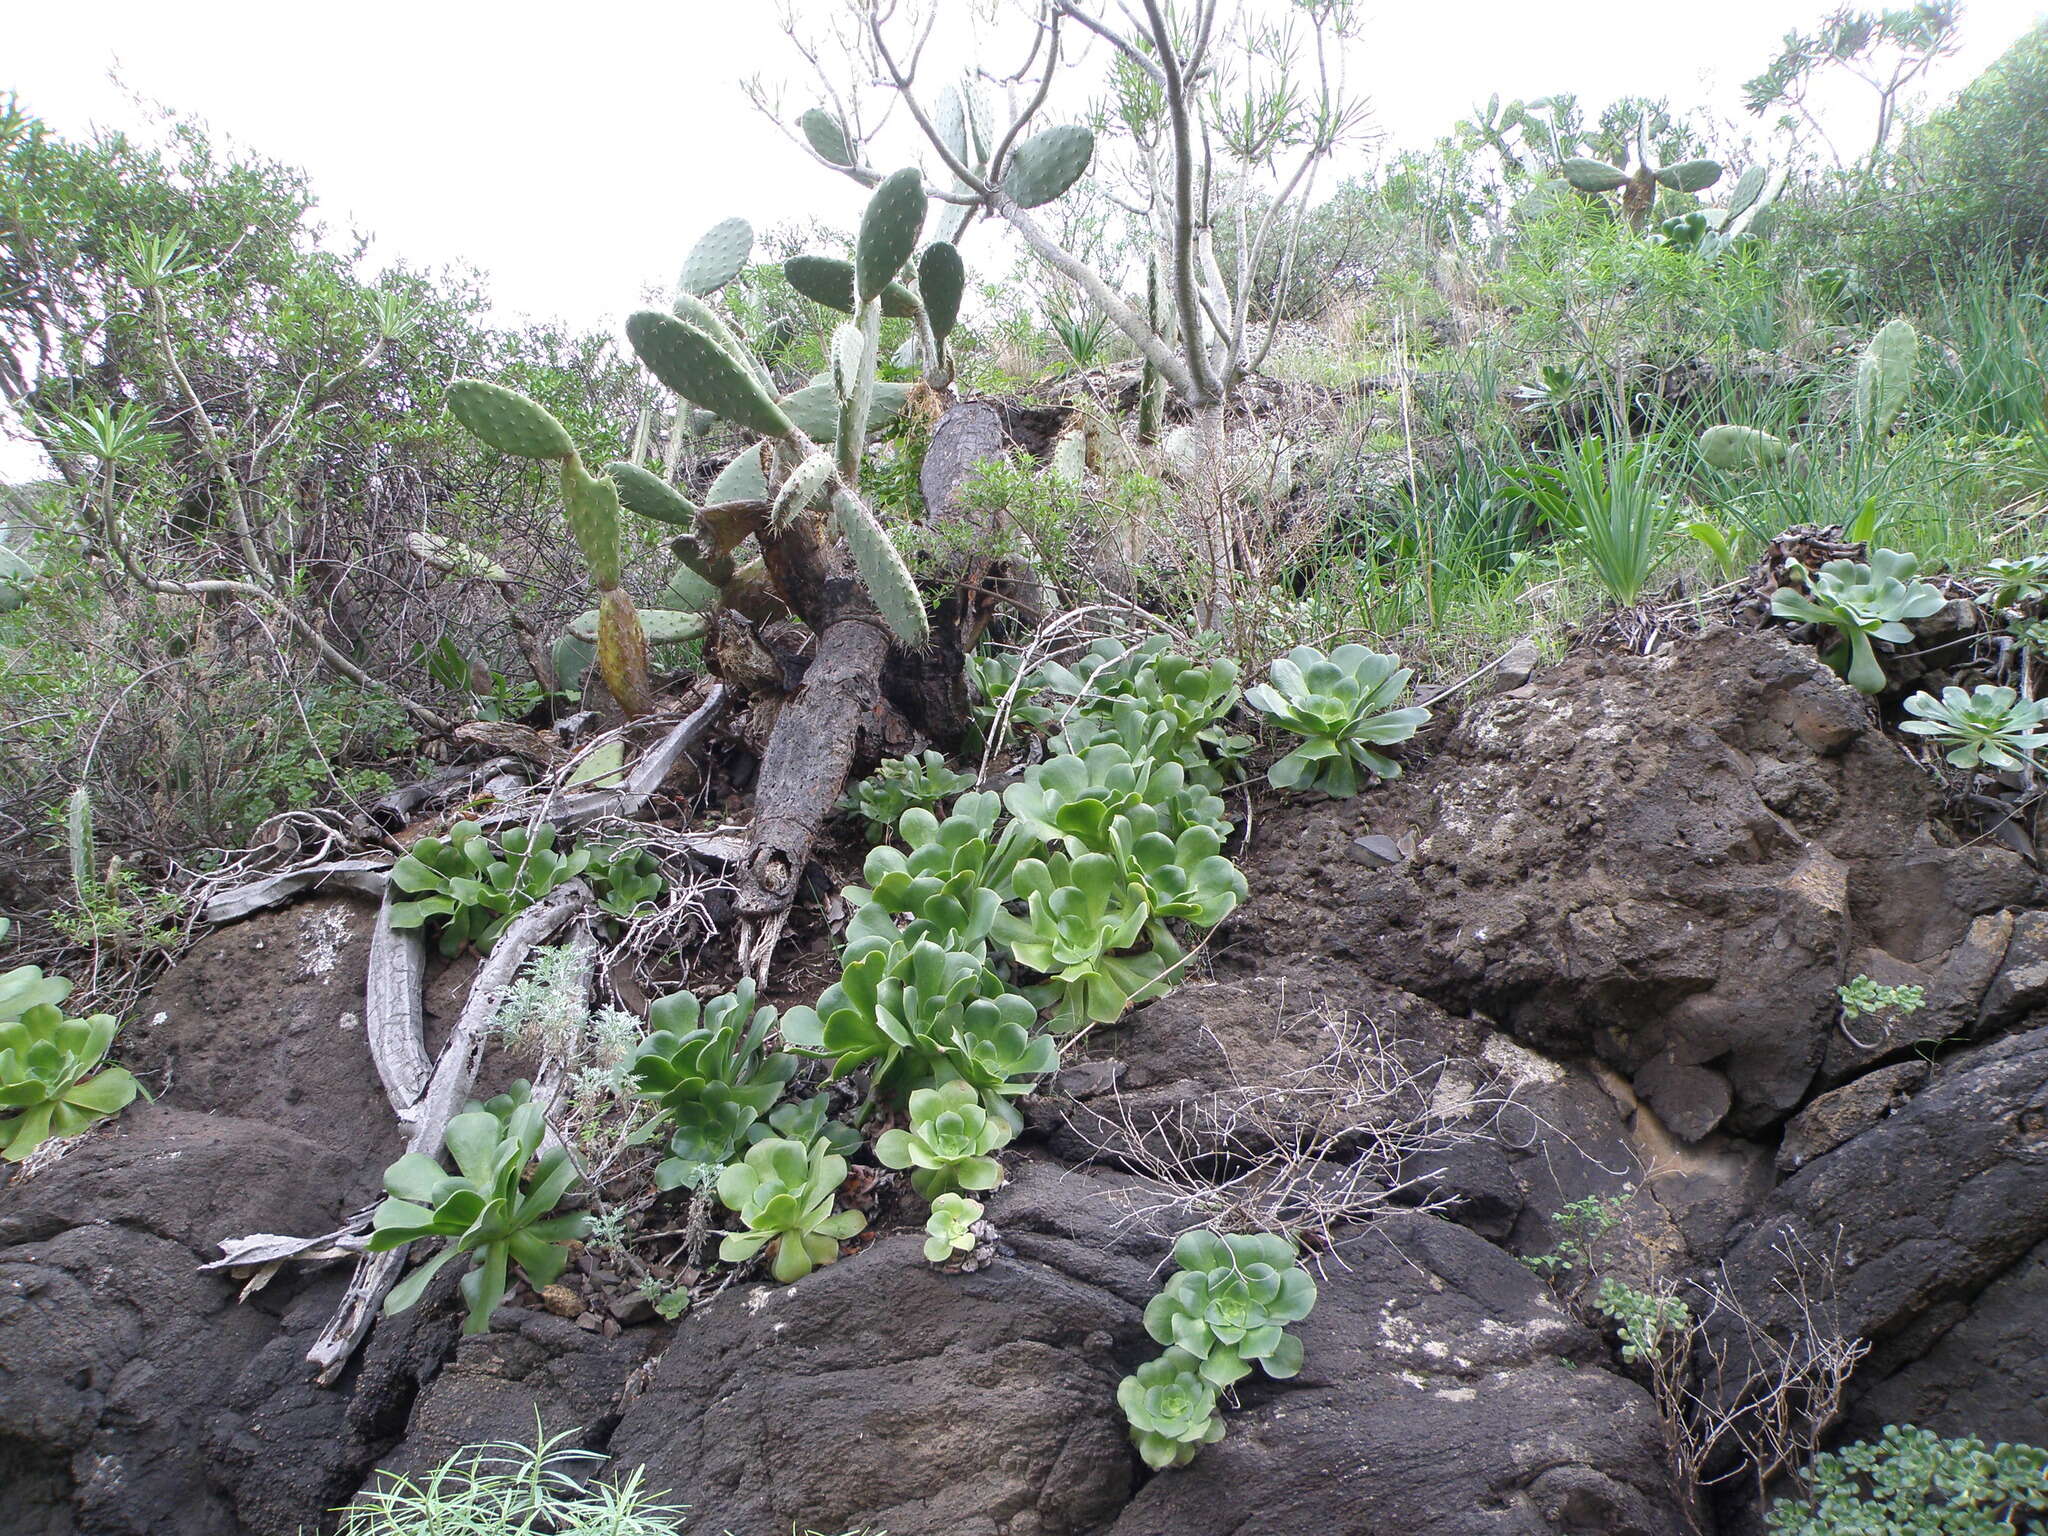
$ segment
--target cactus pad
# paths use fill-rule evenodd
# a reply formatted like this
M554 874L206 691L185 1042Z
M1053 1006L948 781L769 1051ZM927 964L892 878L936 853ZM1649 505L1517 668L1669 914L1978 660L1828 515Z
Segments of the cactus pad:
M672 610L690 614L705 613L716 607L719 600L719 588L686 564L676 569L658 597L655 611Z
M1695 159L1655 171L1655 179L1665 187L1685 193L1696 193L1712 185L1722 177L1723 169L1719 163L1709 159Z
M754 236L751 224L743 218L733 217L716 224L698 240L686 258L678 284L683 292L702 297L716 292L730 282L744 268L752 249Z
M1704 430L1698 442L1702 459L1715 468L1730 472L1776 466L1785 463L1789 449L1781 439L1767 432L1739 425L1718 425Z
M798 255L784 262L784 273L792 288L805 298L841 313L852 314L854 307L854 268L852 263L838 258ZM899 283L891 282L883 291L881 298L884 318L913 319L919 308L913 295Z
M934 123L940 140L951 154L963 165L971 165L965 108L959 91L950 85L940 91L935 104Z
M704 613L661 608L635 610L644 643L658 645L685 643L702 637L709 627ZM567 626L570 637L587 643L600 641L602 609L592 609L577 615Z
M915 582L889 534L858 496L842 490L832 499L840 529L871 597L891 631L906 646L923 646L930 638L929 620Z
M1904 319L1891 320L1875 334L1859 358L1854 389L1854 415L1859 439L1865 442L1879 442L1889 433L1904 408L1912 384L1917 360L1918 338L1913 326Z
M648 641L640 617L627 593L615 587L602 593L599 607L596 639L598 671L602 680L629 718L646 714L651 706L648 679Z
M1599 193L1612 191L1625 185L1629 179L1626 171L1600 160L1582 157L1575 157L1562 161L1558 171L1570 185L1582 192Z
M697 508L659 477L640 467L625 461L615 461L605 466L605 472L614 482L623 505L636 514L678 527L689 528L695 525Z
M640 311L628 319L626 328L630 343L643 362L665 385L689 400L750 431L777 438L789 435L792 425L750 371L713 338L674 317L657 311Z
M1087 170L1094 150L1094 134L1081 125L1061 125L1039 132L1016 147L1009 155L1002 182L1003 191L1020 207L1032 208L1051 202L1071 188Z
M919 171L907 167L886 177L876 188L864 210L856 242L855 293L861 303L876 301L916 250L928 205Z
M1758 164L1746 168L1737 179L1730 193L1722 227L1749 211L1762 195L1768 177L1764 165Z
M465 379L453 382L446 393L449 412L471 434L498 451L532 459L560 459L573 455L575 448L566 430L545 408L513 390L482 380Z
M619 526L620 499L616 485L607 477L590 475L576 455L562 461L561 472L567 519L575 542L590 568L593 582L602 592L618 587L622 572Z
M805 111L799 119L799 126L807 142L822 159L835 166L848 167L854 165L854 157L843 125L831 114L820 108L812 108Z
M819 451L805 458L787 478L775 497L771 514L771 524L776 531L786 529L812 504L831 481L836 461L829 451Z
M716 478L706 493L705 501L706 507L731 502L759 502L767 499L767 487L758 450L747 450L737 455Z
M836 443L839 426L839 397L832 384L816 383L794 392L779 402L785 412L803 433L821 446ZM873 386L867 416L867 430L871 434L884 426L902 411L913 385L878 380Z
M918 291L935 339L942 344L956 323L964 293L966 278L964 264L956 247L947 241L935 241L922 252L918 268Z

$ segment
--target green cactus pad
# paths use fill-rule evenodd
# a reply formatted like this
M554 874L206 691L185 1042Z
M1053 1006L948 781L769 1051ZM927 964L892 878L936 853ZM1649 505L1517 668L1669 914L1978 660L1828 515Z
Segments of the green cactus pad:
M956 324L965 288L966 278L964 264L956 247L948 241L936 241L926 247L918 261L918 291L935 338L942 343Z
M645 641L653 645L679 644L702 638L710 626L706 613L660 608L636 610ZM600 609L591 609L575 616L567 626L570 637L587 643L596 643L599 637Z
M619 526L620 497L615 483L607 477L590 475L574 455L562 461L561 472L564 498L571 534L590 568L594 584L602 591L618 587L622 572Z
M686 258L679 280L681 291L701 297L714 293L730 282L745 266L752 249L754 234L751 224L745 218L733 217L716 224L699 239Z
M1718 425L1704 430L1699 441L1699 450L1703 459L1713 467L1730 472L1776 466L1785 463L1789 447L1774 435L1757 429L1736 425Z
M959 91L950 85L940 91L935 104L934 122L940 141L953 156L964 165L971 164L965 108Z
M833 503L839 526L866 587L886 623L899 641L911 647L923 646L930 638L929 620L915 582L886 529L858 497L843 490L835 495Z
M1880 441L1889 433L1906 404L1916 368L1918 344L1917 332L1907 320L1894 318L1877 332L1859 357L1854 390L1854 416L1859 438L1866 442Z
M658 597L654 611L673 610L691 614L706 613L716 607L719 599L719 588L686 564L676 569Z
M1696 193L1712 185L1722 177L1723 169L1719 163L1709 159L1695 159L1655 171L1656 180L1665 187L1685 193Z
M821 108L810 108L799 117L799 126L807 142L822 159L835 166L848 167L854 165L854 157L843 126L836 118Z
M484 380L464 379L453 382L446 393L449 412L471 434L497 451L534 459L562 459L576 452L567 431L546 409L517 392Z
M775 497L771 513L771 525L778 531L787 528L815 501L831 481L836 461L831 452L822 450L807 457L789 475Z
M815 383L786 396L778 404L804 434L822 446L836 443L839 424L839 400L830 383ZM870 435L884 426L902 411L913 385L879 381L872 387L867 420Z
M1011 152L1003 174L1002 189L1019 207L1032 208L1054 201L1072 187L1088 169L1094 149L1094 135L1087 127L1069 124L1046 129L1026 140Z
M748 430L778 438L787 436L792 429L787 418L749 370L714 339L673 316L654 311L640 311L629 318L626 328L630 343L643 362L669 389Z
M1570 185L1583 192L1599 193L1612 191L1626 184L1629 178L1625 171L1606 162L1584 157L1566 159L1559 167L1559 172Z
M623 505L634 513L677 527L689 528L695 525L698 508L659 477L644 469L627 461L614 461L605 466L605 472L614 482Z
M767 486L758 451L748 450L737 455L716 478L706 493L705 504L709 506L732 502L757 502L767 500Z
M855 294L862 304L878 299L916 250L928 206L919 171L907 167L888 176L876 187L863 213L856 243Z
M803 297L841 313L852 314L854 307L854 264L838 258L799 255L784 262L784 273L791 286ZM892 282L882 292L882 313L887 318L907 319L916 316L919 307L914 296L900 284Z
M1758 164L1746 168L1737 179L1730 193L1722 227L1739 218L1755 204L1762 195L1768 176L1765 166Z

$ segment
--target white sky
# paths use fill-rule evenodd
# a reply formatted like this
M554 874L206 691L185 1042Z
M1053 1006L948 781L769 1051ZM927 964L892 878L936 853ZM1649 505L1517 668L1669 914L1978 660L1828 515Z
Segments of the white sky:
M401 257L426 266L465 259L487 272L502 315L558 315L580 325L604 323L635 309L643 286L668 284L689 241L715 220L738 212L763 226L803 213L850 225L861 194L808 161L755 114L739 89L744 74L793 81L792 109L812 100L768 0L579 0L552 4L363 0L332 6L289 0L97 0L90 6L15 6L6 25L0 84L61 133L142 125L142 114L108 76L115 68L134 93L210 120L216 131L309 172L329 225L373 231L372 262ZM1425 144L1495 89L1510 98L1571 89L1593 107L1630 92L1712 104L1733 116L1740 81L1762 68L1787 27L1813 25L1827 0L1719 0L1708 7L1591 0L1542 7L1519 0L1368 1L1369 33L1351 54L1351 81L1374 99L1378 125L1395 146ZM1967 0L1963 52L1944 66L1933 88L1953 91L2048 10L2048 0ZM1841 137L1853 143L1867 131L1868 97L1844 101ZM831 15L835 0L795 0L799 17Z

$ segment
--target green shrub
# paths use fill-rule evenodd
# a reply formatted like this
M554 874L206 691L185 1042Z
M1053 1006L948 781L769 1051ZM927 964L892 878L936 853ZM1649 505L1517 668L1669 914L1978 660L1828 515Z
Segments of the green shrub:
M1659 458L1646 443L1614 447L1598 436L1590 436L1558 452L1554 463L1531 464L1515 477L1539 512L1587 561L1599 582L1616 603L1629 607L1639 601L1651 576L1668 554L1670 533L1678 519L1678 503L1658 486Z
M1977 1437L1944 1440L1932 1432L1912 1426L1887 1425L1876 1442L1858 1442L1816 1457L1807 1477L1810 1493L1804 1500L1778 1500L1768 1516L1768 1528L1779 1536L2041 1536L2048 1531L2048 1451L2031 1445L2002 1443L1989 1448Z
M921 757L913 755L886 760L850 791L844 806L865 820L871 842L882 842L894 828L907 810L914 808L936 813L944 802L974 787L974 776L951 769L937 751L926 751Z
M774 1007L756 1007L755 983L746 978L735 989L704 1004L686 991L656 1001L648 1012L654 1031L640 1044L627 1070L638 1092L656 1103L660 1115L650 1130L671 1129L670 1156L655 1169L655 1185L662 1190L706 1187L746 1142L757 1122L773 1108L798 1066L795 1056L763 1049L778 1017Z
M590 849L578 849L564 856L553 851L558 834L552 824L505 830L495 848L477 823L463 821L451 827L446 837L423 837L394 864L390 877L397 888L419 899L392 904L392 926L403 929L432 925L437 930L440 953L452 957L470 943L485 955L514 917L558 886L583 874L591 861Z
M1927 737L1945 749L1946 762L1962 768L1985 767L2021 771L2031 765L2035 750L2048 742L2040 728L2048 721L2048 701L2021 700L2013 688L1980 684L1970 691L1953 685L1944 688L1939 698L1922 690L1906 699L1903 708L1915 718L1901 723L1902 731Z

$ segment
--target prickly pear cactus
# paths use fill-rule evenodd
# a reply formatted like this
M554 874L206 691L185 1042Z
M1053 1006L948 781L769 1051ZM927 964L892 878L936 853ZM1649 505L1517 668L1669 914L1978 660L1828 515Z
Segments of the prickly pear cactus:
M965 267L957 247L947 241L933 241L920 255L918 267L918 294L935 338L942 346L956 324L965 290Z
M1723 169L1719 163L1709 159L1695 159L1655 170L1653 174L1657 182L1668 188L1686 193L1696 193L1714 184L1723 175Z
M576 452L566 429L543 407L512 390L483 380L463 379L450 384L447 394L448 410L464 428L488 446L510 455L536 459L563 459Z
M1699 439L1699 450L1703 459L1714 468L1729 472L1780 466L1787 460L1788 446L1773 434L1745 426L1723 424L1706 429Z
M862 305L878 300L914 252L922 232L927 203L919 171L907 167L882 180L865 207L856 243L855 296Z
M901 642L912 647L924 645L930 638L929 622L920 593L890 535L858 497L842 492L833 499L839 527L869 592L889 628Z
M1094 134L1081 125L1061 125L1038 132L1014 149L1003 174L1002 191L1022 208L1032 208L1054 201L1074 185L1087 170L1094 150Z
M627 338L642 361L669 389L746 429L769 437L786 438L793 429L789 420L752 372L714 339L673 316L656 311L640 311L627 320Z
M613 586L600 594L596 642L598 670L607 687L629 718L645 714L651 706L648 664L648 643L639 615L625 591Z
M619 523L620 498L615 483L606 476L591 476L574 454L562 462L562 485L570 531L591 572L594 584L603 592L617 587L623 575Z
M1904 319L1891 320L1875 334L1859 358L1855 381L1854 414L1859 440L1867 444L1881 442L1889 433L1905 407L1912 385L1917 361L1918 337L1912 325Z
M809 145L823 159L834 166L847 167L854 165L853 152L843 125L831 114L820 108L810 108L799 117L799 127Z
M771 525L778 531L785 529L816 501L832 480L835 464L833 454L821 450L807 457L789 475L775 497L771 511Z
M841 313L852 314L855 308L854 263L836 258L804 255L790 258L784 264L784 274L793 289L805 298ZM882 313L885 318L912 319L919 313L919 305L915 296L898 282L890 282L881 294Z
M658 476L628 461L615 461L605 465L605 474L614 482L620 500L627 509L639 515L677 527L690 528L695 526L698 508Z
M1581 192L1602 193L1613 191L1627 184L1629 178L1627 172L1607 162L1585 157L1566 159L1559 167L1559 172L1570 185Z
M700 238L687 257L678 283L682 292L701 297L715 293L733 280L745 266L752 249L754 234L751 224L743 218L733 217L716 224Z

